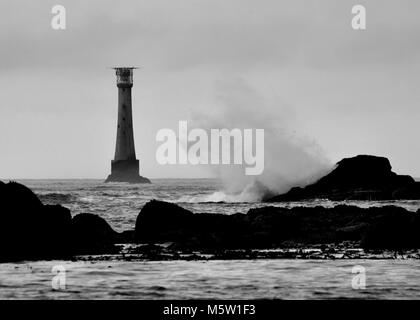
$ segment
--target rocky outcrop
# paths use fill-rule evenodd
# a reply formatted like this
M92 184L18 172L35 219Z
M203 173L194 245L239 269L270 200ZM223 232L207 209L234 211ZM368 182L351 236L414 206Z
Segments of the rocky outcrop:
M71 217L69 210L59 205L49 206L51 205L44 206L30 189L18 183L11 182L0 184L0 260L9 259L19 259L24 258L29 259L35 257L48 257L54 255L58 252L67 252L68 244L68 239Z
M418 248L420 248L420 208L415 215L413 214L405 212L399 212L396 210L388 212L375 219L369 226L363 238L363 246L367 248L382 249Z
M420 199L420 182L416 182L412 177L405 175L398 175L391 170L391 164L387 158L368 155L360 155L352 158L346 158L337 163L336 167L328 174L316 182L303 188L297 187L293 188L288 192L284 194L276 196L267 200L269 202L297 201L314 199L345 200L390 200L413 199Z
M76 254L96 254L117 252L114 245L118 238L118 233L114 231L110 225L102 218L94 214L86 213L76 215L71 221L72 252Z
M143 207L137 218L135 229L135 241L143 243L168 242L174 242L191 247L209 247L233 246L238 245L236 234L239 232L246 232L241 214L232 215L210 214L195 214L175 204L154 200L152 200Z
M419 212L415 213L396 206L364 208L342 205L333 208L315 207L297 207L293 208L267 207L250 210L247 214L224 215L216 214L195 214L174 204L157 201L151 201L145 205L137 217L135 233L135 239L141 243L157 243L172 242L172 248L177 248L181 250L192 249L261 248L294 247L302 245L337 243L345 241L356 241L362 246L368 248L420 248L420 233Z
M111 252L113 248L113 243L116 239L116 232L101 218L95 215L85 214L78 215L72 219L70 212L67 208L57 205L44 205L30 189L21 184L13 182L6 183L0 182L0 261L65 258L78 254Z
M332 208L316 207L301 207L285 208L269 206L249 210L247 214L224 215L220 214L195 214L175 204L154 200L147 203L140 212L136 221L135 230L128 230L121 233L116 233L105 220L96 215L84 213L72 217L68 209L59 205L43 205L32 191L23 185L11 182L7 184L0 182L0 261L68 258L78 255L112 254L119 252L116 243L162 244L178 257L183 258L179 252L211 251L215 253L232 249L298 248L304 246L335 245L350 242L368 249L401 249L420 248L420 210L413 212L395 206L364 208L354 206L340 205ZM164 252L157 252L155 246L146 246L141 249L142 253L157 259L172 259Z

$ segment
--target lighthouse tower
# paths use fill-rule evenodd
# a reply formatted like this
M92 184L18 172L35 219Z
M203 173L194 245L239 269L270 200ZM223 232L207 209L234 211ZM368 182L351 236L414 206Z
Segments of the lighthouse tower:
M134 67L115 67L116 72L118 92L118 111L117 134L114 160L111 161L111 173L106 180L106 182L117 182L140 183L150 183L150 180L139 175L139 160L136 159L134 140L132 116L132 104L131 89L133 85L133 71Z

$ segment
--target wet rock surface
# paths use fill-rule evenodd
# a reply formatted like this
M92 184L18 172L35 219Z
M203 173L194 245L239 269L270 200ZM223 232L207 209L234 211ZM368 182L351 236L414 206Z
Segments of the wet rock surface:
M336 201L347 200L385 200L420 199L420 182L416 182L411 176L405 175L399 175L393 172L389 161L387 158L368 155L359 155L354 157L342 159L331 172L314 183L305 187L295 187L286 193L268 199L267 202L297 201L315 199L327 199Z
M170 261L174 260L195 261L226 260L245 260L268 259L300 259L323 260L350 259L400 259L420 259L420 249L398 250L372 250L359 248L358 243L348 243L344 242L339 244L316 245L309 247L266 249L233 249L212 251L206 250L187 251L183 250L176 250L166 246L156 245L127 245L121 246L119 254L91 255L77 256L74 260L89 261Z
M420 224L419 211L415 213L395 206L364 208L342 205L331 208L317 207L296 207L292 208L266 207L251 210L246 214L225 215L211 214L195 214L174 204L154 200L145 205L137 218L135 234L137 243L157 243L172 242L172 249L183 250L210 249L210 250L243 248L250 249L279 248L304 246L333 243L339 244L345 241L353 241L358 243L361 248L384 249L420 248Z

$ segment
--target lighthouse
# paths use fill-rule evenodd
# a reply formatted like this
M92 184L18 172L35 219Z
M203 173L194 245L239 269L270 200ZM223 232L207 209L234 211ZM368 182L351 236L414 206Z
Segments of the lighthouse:
M150 183L150 180L139 175L139 160L136 158L134 140L132 114L132 101L131 90L133 86L133 71L136 67L117 67L113 68L116 72L118 92L118 111L117 132L115 153L114 160L111 161L111 173L108 177L105 182L117 182L140 183Z

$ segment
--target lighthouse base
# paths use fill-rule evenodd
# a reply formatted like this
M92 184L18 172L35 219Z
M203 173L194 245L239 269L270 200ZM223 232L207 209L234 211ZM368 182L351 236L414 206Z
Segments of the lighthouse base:
M139 175L139 160L135 159L131 159L127 160L112 160L111 165L111 174L107 178L105 182L116 182L137 183L151 183L151 181L147 178Z

